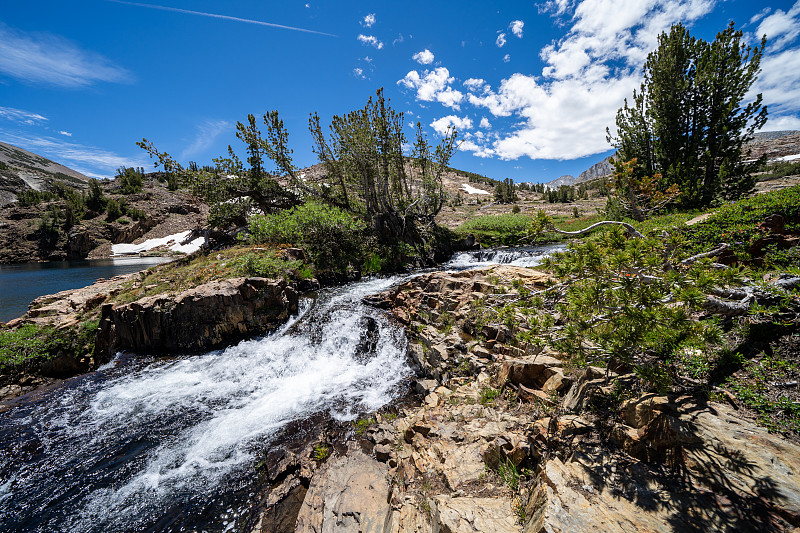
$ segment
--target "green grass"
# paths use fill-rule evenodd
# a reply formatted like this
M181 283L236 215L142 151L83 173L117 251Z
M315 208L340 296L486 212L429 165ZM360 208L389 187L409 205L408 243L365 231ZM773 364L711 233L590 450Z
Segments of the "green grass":
M376 423L376 421L372 416L367 418L363 418L358 420L354 422L355 430L356 435L360 437L364 435L366 431L372 424Z
M120 293L113 296L113 301L119 303L127 303L152 295L164 293L175 293L195 287L211 281L227 279L242 276L256 276L279 279L305 279L314 275L309 263L281 258L280 250L270 247L235 246L224 250L182 259L147 269L139 282L129 281Z
M0 373L5 373L13 370L37 364L52 358L59 354L63 354L76 356L93 351L95 334L98 326L98 320L87 320L74 327L63 330L57 330L51 327L43 327L32 324L26 324L12 330L0 330Z
M725 242L731 244L736 255L743 259L747 259L746 251L753 242L765 233L757 227L769 216L776 213L784 218L787 232L800 232L800 185L756 196L722 206L706 220L695 225L682 228L680 233L684 240L684 248L689 255L707 250L718 244ZM779 259L772 262L780 265ZM790 256L785 260L792 260Z
M330 455L330 448L321 442L314 447L313 455L313 459L318 462L322 462L326 460Z
M473 234L479 242L485 245L511 245L518 244L527 233L527 229L531 221L529 216L521 214L507 213L498 215L485 215L468 220L455 229L456 234L463 236Z
M771 391L770 383L784 381L788 373L796 370L796 364L774 356L766 356L759 360L751 361L745 365L742 372L729 378L723 386L731 391L741 403L755 412L760 423L771 431L785 433L789 432L800 434L800 401L795 401L787 395L777 394Z
M495 400L501 396L501 391L490 387L483 387L480 392L480 403L485 406L493 404Z
M47 359L53 346L52 334L54 330L50 328L41 328L32 324L26 324L14 330L0 331L0 368L18 365L29 359Z

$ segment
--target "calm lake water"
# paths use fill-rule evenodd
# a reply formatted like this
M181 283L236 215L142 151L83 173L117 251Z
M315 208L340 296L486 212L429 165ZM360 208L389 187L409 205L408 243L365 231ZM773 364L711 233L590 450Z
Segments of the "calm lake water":
M39 296L56 293L64 290L75 289L90 285L100 278L108 278L119 275L138 271L169 260L169 258L151 257L147 258L127 257L92 260L17 264L18 265L0 265L0 321L5 322L23 315L27 310L29 303Z

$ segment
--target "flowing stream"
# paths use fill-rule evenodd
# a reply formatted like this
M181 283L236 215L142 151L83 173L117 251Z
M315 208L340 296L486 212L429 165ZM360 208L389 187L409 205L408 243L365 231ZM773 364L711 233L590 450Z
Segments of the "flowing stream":
M538 266L547 256L566 247L563 243L538 246L512 247L499 247L459 253L453 256L449 262L445 263L444 268L452 270L459 270L499 264L532 268Z
M121 355L97 371L68 381L0 414L0 532L230 531L240 518L257 487L257 463L267 449L295 423L322 415L350 421L362 413L376 410L395 399L412 373L407 361L405 333L381 311L363 305L362 297L379 292L411 276L366 280L317 293L314 298L302 299L300 312L275 333L203 355L167 358ZM455 270L495 263L535 264L551 250L550 246L528 249L473 252L456 256L445 268Z
M203 355L169 360L118 359L94 373L71 380L36 401L0 414L0 531L73 532L140 531L222 531L232 524L252 488L258 456L287 424L322 412L341 420L353 419L358 413L376 410L396 397L402 381L412 373L406 362L405 335L380 312L361 304L361 298L389 287L398 277L363 282L320 292L315 301L304 300L300 314L274 334Z

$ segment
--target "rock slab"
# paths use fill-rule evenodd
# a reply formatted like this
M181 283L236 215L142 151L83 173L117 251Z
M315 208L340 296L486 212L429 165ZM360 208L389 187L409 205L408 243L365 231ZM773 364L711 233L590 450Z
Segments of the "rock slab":
M360 452L352 452L347 456L331 460L313 479L297 519L296 533L389 533L392 528L392 508L390 504L391 491L388 481L388 467Z

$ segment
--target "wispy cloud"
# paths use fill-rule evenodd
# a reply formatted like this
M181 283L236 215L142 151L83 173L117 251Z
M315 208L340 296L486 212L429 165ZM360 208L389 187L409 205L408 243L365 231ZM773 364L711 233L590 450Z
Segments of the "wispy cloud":
M496 41L496 45L501 48L507 43L506 34L501 32L497 37Z
M800 0L785 12L779 9L776 10L761 21L756 32L759 38L763 35L767 36L770 50L777 51L793 41L800 33Z
M222 120L216 121L208 120L198 126L196 136L192 143L181 152L181 159L188 159L201 153L210 148L219 135L223 133L227 130L231 130L232 126L230 122Z
M99 148L80 144L49 136L29 135L0 129L0 134L4 141L49 158L54 161L69 167L90 177L105 178L113 176L117 168L124 166L132 167L143 166L147 164L145 157L132 158L121 156L115 153Z
M30 83L39 83L74 88L88 86L96 82L125 82L133 78L129 72L101 55L83 49L62 37L44 33L25 33L11 28L0 22L0 72L17 79Z
M189 10L185 9L135 2L130 2L122 0L107 0L105 1L121 4L133 6L194 15L202 16L219 19L258 25L263 26L302 32L328 36L337 37L337 35L314 30L284 25L262 21L231 16L219 14Z
M71 132L63 131L65 130L61 130L56 133L58 133L64 136L71 137L72 137L73 134Z
M30 125L40 124L48 120L47 118L39 114L19 109L6 107L0 107L0 118L14 122Z

